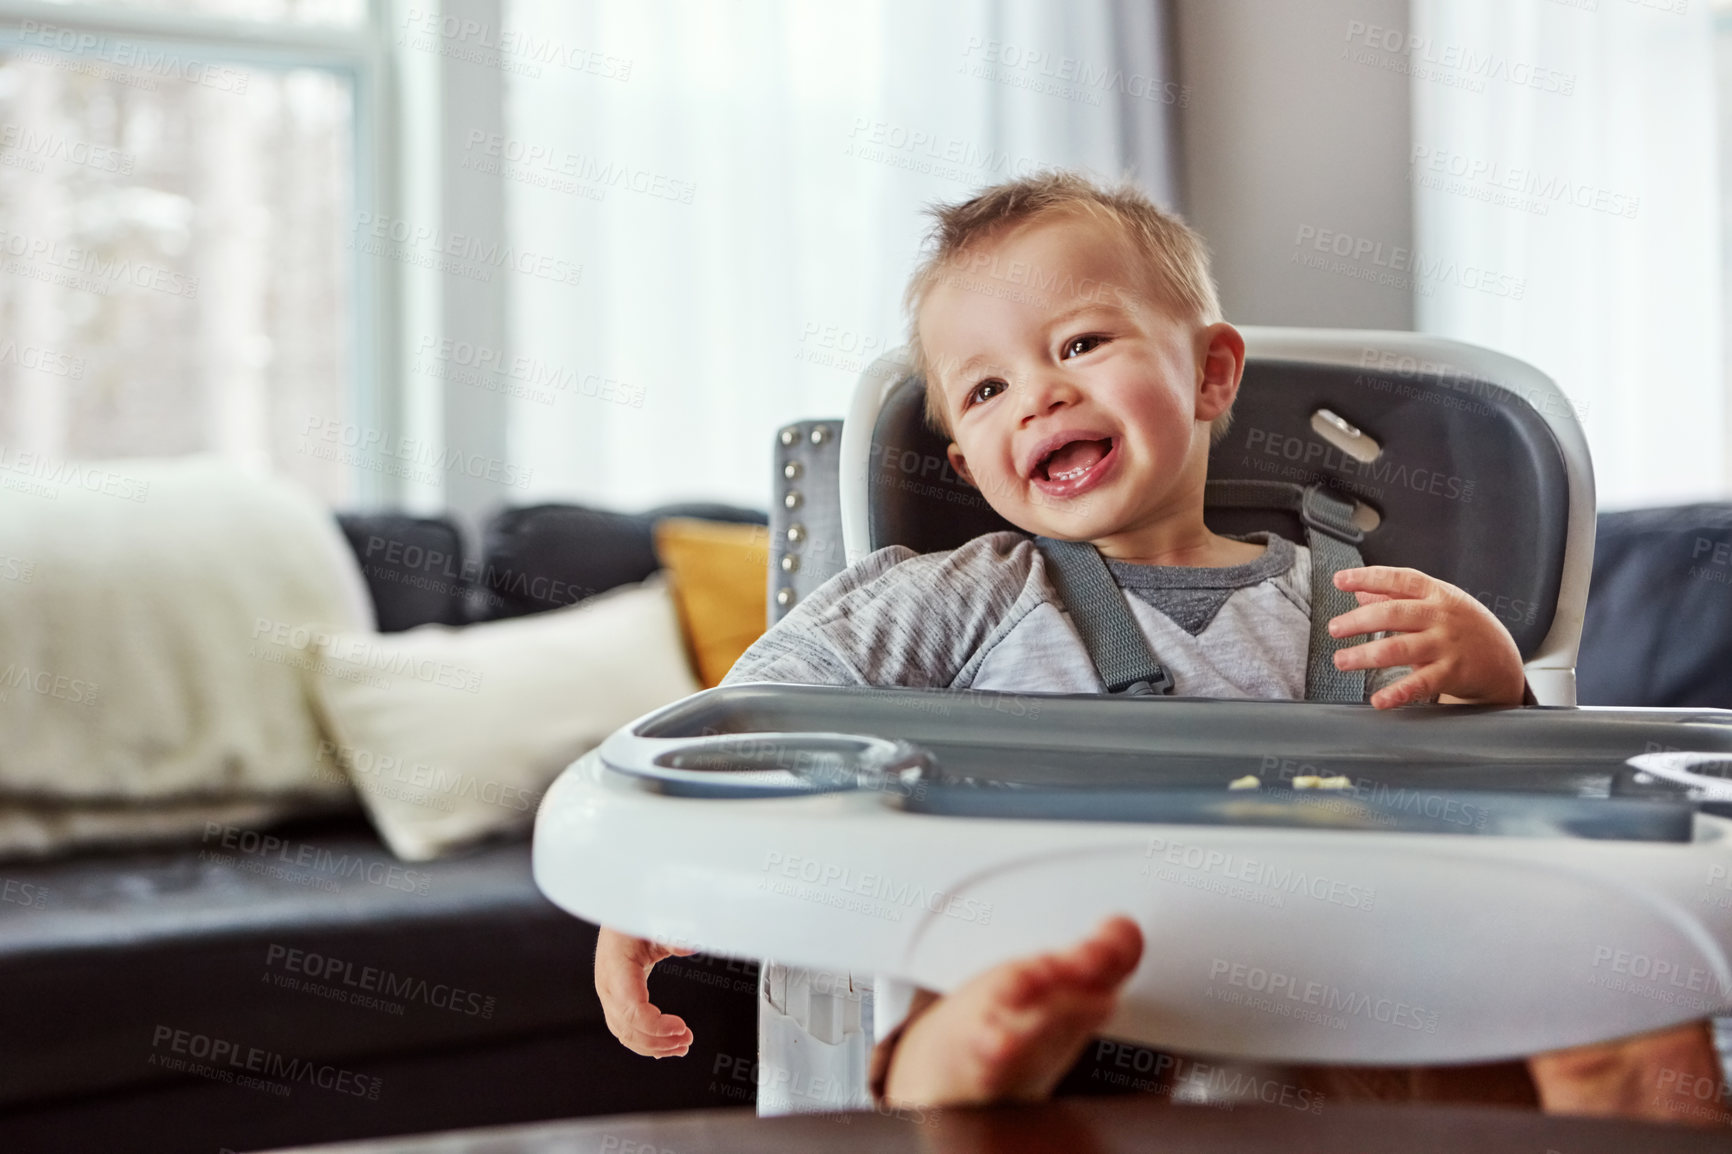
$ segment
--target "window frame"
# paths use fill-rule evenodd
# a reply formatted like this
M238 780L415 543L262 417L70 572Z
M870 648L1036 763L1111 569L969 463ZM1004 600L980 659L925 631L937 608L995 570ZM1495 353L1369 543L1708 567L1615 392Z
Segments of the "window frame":
M355 212L370 211L397 217L401 186L399 148L400 112L395 84L396 64L389 26L393 0L366 0L361 20L349 25L242 19L119 7L99 2L69 4L38 0L0 0L0 52L27 48L75 58L78 53L26 42L21 25L29 21L196 54L205 59L271 70L318 69L348 80L353 96L351 228ZM349 261L352 284L349 343L351 420L375 428L398 428L403 402L400 366L403 287L400 272L366 256L357 244ZM398 503L403 497L400 480L376 470L356 470L352 502L364 507Z

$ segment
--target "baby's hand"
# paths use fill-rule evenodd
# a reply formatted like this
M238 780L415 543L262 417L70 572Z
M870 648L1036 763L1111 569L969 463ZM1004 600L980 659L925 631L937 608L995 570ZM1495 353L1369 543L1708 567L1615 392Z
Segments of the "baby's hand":
M609 1030L632 1052L656 1058L686 1055L693 1039L690 1030L678 1016L663 1013L649 1001L647 976L656 963L670 956L688 956L696 951L668 946L603 928L599 931L595 965L595 985Z
M1456 586L1409 568L1369 566L1339 571L1334 578L1337 589L1355 594L1360 606L1329 621L1329 633L1336 638L1387 631L1398 635L1349 647L1335 653L1336 668L1345 670L1411 666L1413 672L1374 694L1370 702L1377 708L1390 708L1432 696L1460 703L1521 704L1526 683L1519 651L1509 632L1483 604Z

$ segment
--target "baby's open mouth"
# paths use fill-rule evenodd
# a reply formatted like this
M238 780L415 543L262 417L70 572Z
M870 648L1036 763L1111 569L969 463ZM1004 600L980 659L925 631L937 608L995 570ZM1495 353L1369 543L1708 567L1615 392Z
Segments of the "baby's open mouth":
M1113 440L1106 438L1097 440L1078 440L1067 443L1046 456L1036 467L1035 474L1038 478L1060 483L1076 481L1085 476L1110 454Z

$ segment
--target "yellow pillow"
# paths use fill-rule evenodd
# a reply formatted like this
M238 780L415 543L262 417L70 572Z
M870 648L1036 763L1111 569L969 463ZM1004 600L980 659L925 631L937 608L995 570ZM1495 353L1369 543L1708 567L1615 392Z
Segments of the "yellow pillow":
M766 526L669 517L657 522L654 531L655 548L662 566L671 574L676 603L694 669L705 688L716 686L741 655L767 628L766 592L768 579L769 533Z

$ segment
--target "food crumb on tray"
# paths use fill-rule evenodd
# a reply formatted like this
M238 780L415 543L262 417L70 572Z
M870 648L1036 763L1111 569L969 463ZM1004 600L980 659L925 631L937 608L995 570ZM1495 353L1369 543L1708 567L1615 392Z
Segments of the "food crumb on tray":
M1229 790L1259 789L1261 785L1260 779L1255 775L1248 774L1232 780L1228 785Z
M1326 776L1306 775L1295 776L1292 782L1293 789L1309 789L1338 790L1351 788L1351 779L1343 775Z

